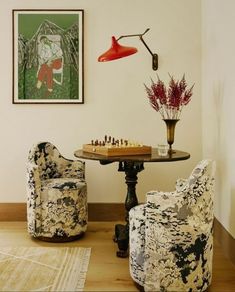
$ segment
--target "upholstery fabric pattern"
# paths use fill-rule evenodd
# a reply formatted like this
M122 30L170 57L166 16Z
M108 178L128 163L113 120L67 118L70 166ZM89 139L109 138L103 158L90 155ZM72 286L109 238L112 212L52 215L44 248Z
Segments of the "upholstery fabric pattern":
M65 159L59 152L55 146L48 142L43 142L33 146L29 153L27 167L27 208L28 232L34 237L59 238L76 236L85 232L87 228L88 213L87 202L87 186L85 180L85 163L81 161Z
M213 161L207 160L202 160L195 168L187 180L178 180L176 184L176 190L173 192L168 192L152 191L147 193L147 203L133 208L129 211L130 229L130 272L133 279L139 284L144 287L145 291L166 291L175 292L186 291L190 292L197 291L205 291L211 283L212 273L213 233L213 195L215 166Z

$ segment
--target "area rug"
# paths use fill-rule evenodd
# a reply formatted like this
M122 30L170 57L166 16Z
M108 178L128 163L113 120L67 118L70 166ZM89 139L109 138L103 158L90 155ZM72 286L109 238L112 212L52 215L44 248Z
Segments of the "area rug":
M0 291L83 291L89 262L91 249L90 248L72 247L19 247L15 248L0 248Z

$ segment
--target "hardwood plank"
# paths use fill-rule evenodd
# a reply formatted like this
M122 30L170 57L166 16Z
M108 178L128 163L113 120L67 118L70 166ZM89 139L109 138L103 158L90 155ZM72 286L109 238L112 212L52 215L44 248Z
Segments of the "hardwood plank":
M88 227L88 230L83 238L79 239L79 240L67 243L59 243L60 246L70 246L92 247L91 256L87 276L85 287L84 291L138 291L133 282L129 274L129 264L128 259L116 258L116 245L112 240L115 222L91 222ZM27 233L26 226L26 222L0 222L0 246L58 246L58 243L50 243L32 239Z
M131 278L129 272L129 265L128 258L116 258L116 252L117 248L115 243L112 240L114 229L114 225L118 222L90 222L88 226L88 230L83 238L73 242L65 243L59 243L60 246L71 246L92 247L90 262L84 291L138 291ZM209 292L235 292L235 265L225 257L218 241L216 239L214 243L213 276L212 284L208 291ZM0 246L58 246L58 243L50 243L32 239L27 233L27 226L26 222L0 222Z
M125 217L125 208L123 203L88 203L88 216L89 222L94 221L114 221L123 220ZM235 265L235 240L227 231L215 217L214 226L214 234L215 238L219 243L223 251L225 256L228 257ZM27 221L26 214L26 203L0 203L0 221Z

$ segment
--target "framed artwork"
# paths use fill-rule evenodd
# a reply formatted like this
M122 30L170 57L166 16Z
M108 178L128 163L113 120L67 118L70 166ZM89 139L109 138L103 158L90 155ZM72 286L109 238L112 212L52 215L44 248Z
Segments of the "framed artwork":
M84 103L84 40L83 36L84 32L84 10L26 10L12 10L13 38L13 104L26 104L30 103L39 104L45 103L52 104L65 103L70 104L76 103L80 104Z

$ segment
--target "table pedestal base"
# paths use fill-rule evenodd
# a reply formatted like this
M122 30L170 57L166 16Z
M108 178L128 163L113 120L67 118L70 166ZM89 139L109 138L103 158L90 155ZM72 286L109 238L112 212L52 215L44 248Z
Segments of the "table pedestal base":
M128 253L129 237L127 232L127 228L126 225L118 224L116 226L115 224L115 229L114 242L116 242L118 245L118 249L119 249L116 253L117 257L125 258L128 257Z
M142 171L144 168L143 162L133 162L126 161L122 162L119 162L119 166L118 171L123 172L125 172L125 178L127 186L127 193L125 203L126 215L125 217L126 223L125 225L119 224L115 225L115 231L114 240L118 245L119 251L116 253L118 257L122 257L123 258L128 256L129 236L129 212L131 208L137 205L138 205L138 200L136 194L136 186L138 178L137 176L138 172Z

